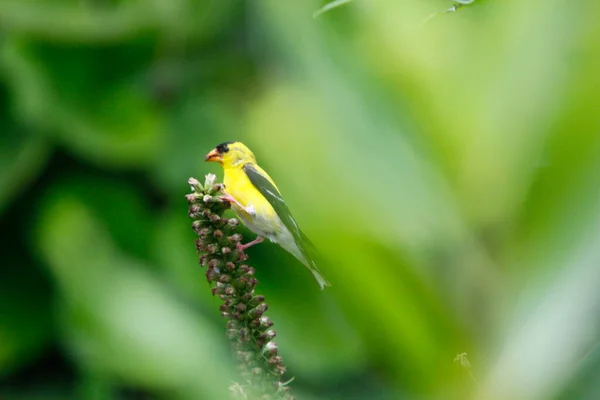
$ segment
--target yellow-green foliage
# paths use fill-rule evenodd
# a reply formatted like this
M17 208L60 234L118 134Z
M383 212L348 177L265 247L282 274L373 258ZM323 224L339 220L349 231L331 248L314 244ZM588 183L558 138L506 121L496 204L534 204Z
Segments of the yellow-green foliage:
M322 272L333 285L322 293L293 257L269 242L248 249L263 294L269 299L269 315L277 324L277 341L298 399L590 399L599 398L600 254L600 1L476 1L456 12L442 13L456 3L439 0L353 0L313 17L327 2L266 0L38 1L0 0L0 327L0 399L135 399L144 394L161 399L224 399L236 376L218 309L197 259L185 201L188 177L221 172L217 165L203 163L203 157L216 143L238 139L247 144L278 185L296 219L327 260Z

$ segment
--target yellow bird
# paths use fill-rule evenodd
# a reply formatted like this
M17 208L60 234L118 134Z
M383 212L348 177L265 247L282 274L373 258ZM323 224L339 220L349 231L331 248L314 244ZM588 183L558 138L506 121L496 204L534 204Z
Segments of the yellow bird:
M205 161L219 162L223 166L225 191L222 200L231 202L232 207L239 218L250 230L258 235L256 239L242 246L243 249L262 242L266 238L279 245L298 259L311 271L322 289L330 284L321 274L313 258L315 252L312 244L300 229L297 223L291 214L277 187L271 178L262 168L258 166L254 155L247 146L240 142L226 142L219 145L207 154Z

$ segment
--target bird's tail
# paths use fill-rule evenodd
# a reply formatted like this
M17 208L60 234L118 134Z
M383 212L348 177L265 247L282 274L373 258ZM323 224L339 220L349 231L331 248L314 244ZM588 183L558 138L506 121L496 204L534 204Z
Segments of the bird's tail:
M303 239L300 248L297 243L292 243L292 245L284 247L284 248L292 254L304 265L310 270L316 279L322 291L326 286L331 286L328 280L323 277L320 272L314 260L313 254L318 254L316 250L310 241L301 233ZM310 252L305 249L309 246L311 250ZM280 243L283 247L285 243Z
M316 279L322 291L326 286L331 286L330 282L322 276L314 261L312 260L308 260L305 264L307 267L312 273Z

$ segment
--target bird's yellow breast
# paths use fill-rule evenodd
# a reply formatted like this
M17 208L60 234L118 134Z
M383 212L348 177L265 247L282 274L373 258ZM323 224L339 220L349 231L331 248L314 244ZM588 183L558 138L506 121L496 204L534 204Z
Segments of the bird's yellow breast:
M252 183L241 167L224 168L224 179L225 191L236 199L239 203L245 207L253 207L256 213L254 216L249 215L234 205L231 206L237 214L249 228L257 233L261 233L265 234L279 231L281 228L281 222L272 206L260 192Z

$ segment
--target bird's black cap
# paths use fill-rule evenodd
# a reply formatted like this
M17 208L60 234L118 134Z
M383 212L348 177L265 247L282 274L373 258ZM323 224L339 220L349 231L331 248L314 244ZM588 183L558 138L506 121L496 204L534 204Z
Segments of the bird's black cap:
M225 153L229 151L229 146L227 145L234 143L233 141L227 141L229 142L224 142L216 146L217 151L222 154L223 153Z

